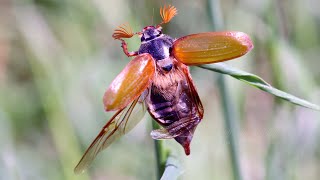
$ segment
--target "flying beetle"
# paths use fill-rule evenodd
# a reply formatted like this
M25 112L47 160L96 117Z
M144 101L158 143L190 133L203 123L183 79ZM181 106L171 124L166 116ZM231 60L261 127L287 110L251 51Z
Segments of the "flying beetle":
M147 26L140 32L133 33L131 28L127 25L119 26L114 32L112 36L115 40L120 40L123 51L128 57L134 57L122 71L113 81L105 93L103 99L104 106L106 111L116 111L115 115L110 119L86 151L79 163L75 168L75 173L80 173L87 169L99 152L106 148L117 139L128 132L137 125L147 111L163 128L154 130L150 133L153 139L169 139L174 138L184 149L186 155L190 155L190 144L195 130L197 126L201 121L203 117L204 111L202 104L188 69L188 65L197 65L220 62L240 57L250 51L253 47L250 37L244 33L232 31L218 32L208 32L189 35L176 39L162 33L162 29L161 25L169 22L177 13L177 9L171 5L164 5L160 10L162 22L155 26ZM126 43L124 39L132 37L137 34L141 40L139 51L129 52Z

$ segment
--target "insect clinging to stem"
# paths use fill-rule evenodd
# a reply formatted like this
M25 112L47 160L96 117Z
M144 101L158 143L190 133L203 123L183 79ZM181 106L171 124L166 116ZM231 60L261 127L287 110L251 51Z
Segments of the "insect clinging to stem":
M190 144L195 130L197 126L202 120L204 111L202 104L188 69L188 65L197 65L220 62L240 57L250 51L253 47L252 41L245 33L233 31L215 32L208 32L189 35L176 39L162 33L162 25L170 22L173 17L177 14L177 9L171 5L164 5L160 10L162 22L155 26L146 26L139 32L133 33L129 25L122 25L115 30L112 36L115 40L120 40L123 51L128 57L135 56L122 71L113 81L105 93L103 99L104 106L106 111L116 111L115 115L110 119L89 147L78 164L75 168L75 172L79 173L87 169L99 152L106 148L117 139L131 130L143 117L146 111L163 127L151 132L152 139L174 139L181 144L184 149L186 155L190 155ZM129 52L126 43L124 39L133 37L134 35L138 35L142 41L138 51Z

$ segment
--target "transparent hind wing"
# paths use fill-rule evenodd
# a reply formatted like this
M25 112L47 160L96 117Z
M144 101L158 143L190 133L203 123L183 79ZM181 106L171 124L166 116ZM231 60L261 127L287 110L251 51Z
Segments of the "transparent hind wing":
M145 115L146 109L142 95L135 100L125 108L116 112L116 114L109 120L89 147L77 165L74 170L75 173L81 173L87 169L93 161L99 152L106 148L113 142L131 130L142 120L144 115Z
M159 140L164 139L169 139L174 138L180 136L184 134L188 131L192 129L192 124L195 123L197 124L196 119L187 117L179 120L164 128L163 128L152 130L151 135L152 138L155 139Z
M171 139L175 137L176 136L172 136L165 128L162 128L158 129L152 130L150 134L152 138L157 140L166 139Z

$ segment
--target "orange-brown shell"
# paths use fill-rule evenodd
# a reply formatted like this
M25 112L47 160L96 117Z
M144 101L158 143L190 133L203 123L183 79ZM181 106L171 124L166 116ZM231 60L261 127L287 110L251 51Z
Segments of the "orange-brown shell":
M118 110L123 108L127 106L128 104L141 95L144 90L148 87L154 76L155 72L155 64L153 59L150 54L141 54L136 57L132 60L130 62L122 71L113 81L105 93L103 100L106 111Z
M196 65L214 63L229 60L234 58L239 57L245 54L253 48L253 44L251 40L247 34L240 32L227 31L225 32L211 32L195 34L190 35L177 39L174 43L172 52L175 58L181 62L187 65Z

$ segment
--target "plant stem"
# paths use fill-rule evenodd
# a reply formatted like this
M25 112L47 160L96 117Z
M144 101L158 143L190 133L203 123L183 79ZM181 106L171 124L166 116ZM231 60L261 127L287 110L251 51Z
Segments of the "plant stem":
M242 180L241 167L239 161L239 149L237 139L238 135L237 126L238 128L237 119L235 113L234 108L228 88L223 75L219 74L218 77L218 85L221 98L221 102L222 104L224 117L225 131L228 143L228 147L230 156L234 179L237 180ZM223 23L221 10L220 5L220 0L208 0L209 10L208 10L214 30L219 30L223 29Z
M58 45L53 43L49 44L48 42L58 42L56 41L50 41L45 38L47 38L51 40L55 38L51 30L35 7L32 7L32 13L23 9L19 11L17 10L16 18L17 22L17 28L21 34L30 54L29 63L34 76L34 80L38 89L48 123L49 129L53 140L54 146L58 154L57 158L60 161L63 172L63 178L69 180L78 179L82 180L89 179L86 174L76 177L71 168L76 164L76 160L80 155L79 143L76 138L74 130L71 123L68 119L63 104L63 95L61 90L63 79L58 78L64 76L58 76L55 67L51 62L55 62L56 59L63 59L63 51L52 51L53 47L59 47ZM36 27L29 23L31 20L36 22L41 25L43 32L38 33ZM34 42L35 37L41 39L41 41ZM54 55L50 54L54 52Z
M169 152L165 150L163 146L163 142L160 140L154 140L155 153L156 159L157 178L157 179L161 179L163 173L165 169L166 163L168 156ZM149 119L152 120L152 128L154 129L158 129L161 127L154 121L151 116L149 116Z
M181 165L181 164L177 158L171 154L170 154L167 159L167 160L164 172L160 180L174 180L178 179L178 178L183 172Z
M227 137L229 153L231 158L231 163L233 171L233 175L235 180L242 180L241 168L239 160L239 149L237 139L238 135L237 126L238 128L237 122L237 118L235 117L235 113L234 109L232 105L233 104L231 99L230 98L230 93L228 92L228 88L225 82L224 77L223 75L219 75L218 78L218 84L219 90L221 97L221 101L223 109L225 129L225 132Z

